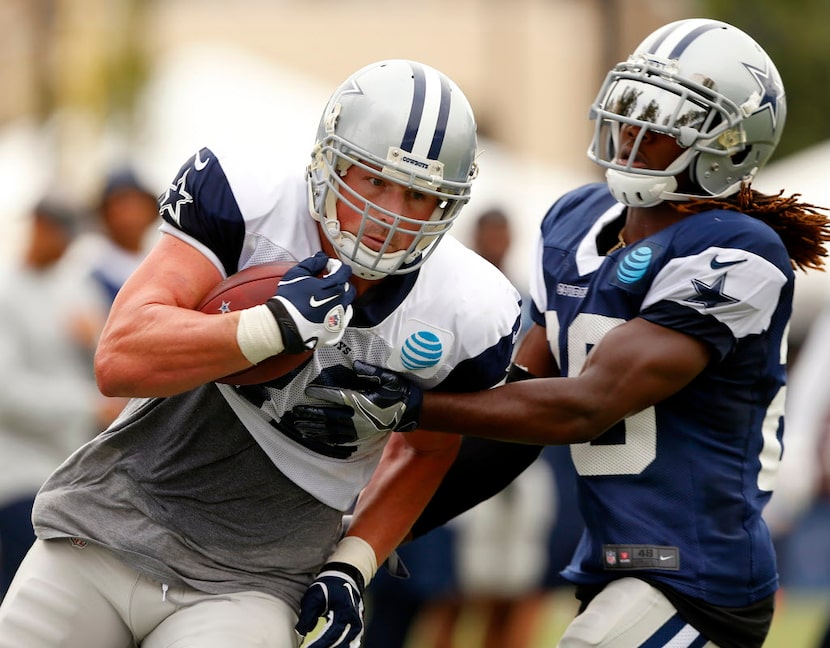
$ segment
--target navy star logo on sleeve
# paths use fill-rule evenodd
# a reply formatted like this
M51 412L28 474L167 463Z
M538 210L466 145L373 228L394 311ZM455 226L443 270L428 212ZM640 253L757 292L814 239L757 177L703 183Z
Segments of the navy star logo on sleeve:
M181 206L193 202L193 198L191 194L185 190L185 186L186 178L190 168L187 168L175 182L169 185L161 201L159 212L163 215L166 210L171 218L177 225L181 225L180 220L181 217L180 212Z
M712 308L722 304L731 304L740 301L726 294L722 291L727 273L725 273L720 276L710 285L698 279L692 279L692 285L697 295L685 299L687 302L700 304L707 308Z

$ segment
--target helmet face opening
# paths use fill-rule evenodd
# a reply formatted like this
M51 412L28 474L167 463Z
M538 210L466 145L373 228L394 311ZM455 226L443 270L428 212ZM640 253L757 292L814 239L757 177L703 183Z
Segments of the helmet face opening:
M406 172L397 167L386 166L379 168L380 160L372 160L371 164L349 153L325 145L321 152L326 195L330 204L325 212L334 214L333 218L326 217L324 231L341 257L347 260L359 276L372 275L364 278L377 278L373 275L400 274L413 271L424 262L442 236L449 231L462 206L469 197L468 187L457 187L461 194L448 193L446 187L440 190L441 184L415 172ZM434 198L435 207L427 219L410 217L386 208L354 190L345 180L345 174L353 165L398 186ZM360 223L356 232L349 232L342 228L337 208L338 201L341 209L349 209L356 215ZM372 235L370 241L365 240L370 231ZM402 240L406 242L405 247L399 247Z
M656 130L675 135L680 127L700 128L706 117L710 107L691 98L684 88L671 88L658 83L648 82L636 78L622 77L613 80L602 103L602 110L624 119L630 119L634 124L646 123Z
M372 279L415 271L423 263L450 228L462 207L469 199L471 185L475 175L476 127L469 104L460 90L440 72L411 61L387 61L368 66L351 77L334 94L324 112L309 169L309 194L312 214L323 224L323 232L343 261L350 265L357 276ZM359 194L346 184L344 176L354 165L396 185L435 198L437 206L427 220L391 211ZM337 215L337 202L359 214L361 224L356 232L345 232ZM367 231L374 232L371 241L363 240ZM383 242L379 242L378 230L384 230ZM404 248L398 249L401 239L407 241Z
M751 180L772 154L782 132L786 109L783 87L772 61L750 37L732 26L712 20L692 19L669 24L647 37L629 58L609 72L591 108L591 117L595 122L595 133L587 156L605 169L611 192L629 206L651 206L665 200L685 200L702 197L725 197L738 191L742 182ZM662 170L635 164L639 147L648 132L671 136L684 151ZM626 125L640 129L633 149L620 159L620 132ZM677 175L688 169L692 185L677 193Z

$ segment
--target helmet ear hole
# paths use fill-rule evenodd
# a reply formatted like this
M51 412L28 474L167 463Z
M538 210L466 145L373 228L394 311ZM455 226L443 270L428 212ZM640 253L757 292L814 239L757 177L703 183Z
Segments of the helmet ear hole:
M730 158L732 162L735 166L739 166L743 164L749 157L753 150L753 146L749 144L749 146L731 156Z

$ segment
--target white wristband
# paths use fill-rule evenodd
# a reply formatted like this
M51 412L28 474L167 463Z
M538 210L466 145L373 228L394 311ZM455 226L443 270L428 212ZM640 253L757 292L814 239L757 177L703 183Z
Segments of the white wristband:
M252 364L256 364L269 357L283 352L284 344L276 320L266 304L262 304L241 311L236 334L238 346L243 354Z
M347 536L341 539L331 556L328 558L328 562L342 562L350 564L357 568L361 573L364 579L364 585L368 585L377 570L377 559L374 550L369 543L357 536Z

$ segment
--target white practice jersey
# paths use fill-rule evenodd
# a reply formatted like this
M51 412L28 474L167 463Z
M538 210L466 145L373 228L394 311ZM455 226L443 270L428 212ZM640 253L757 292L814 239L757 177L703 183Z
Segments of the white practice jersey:
M221 392L278 468L292 480L326 504L346 510L368 480L379 459L387 436L383 433L348 446L322 446L302 438L284 417L297 404L316 402L305 395L305 387L313 381L324 382L357 359L409 374L424 389L438 388L452 375L451 390L478 390L495 385L506 372L519 313L518 294L498 270L449 236L418 273L389 278L380 291L372 291L356 309L355 317L338 345L317 348L310 362L275 383L253 388L220 386ZM224 276L263 262L287 260L300 261L322 248L316 224L309 215L306 179L301 173L286 174L276 183L269 167L256 167L260 175L251 172L249 158L202 149L180 172L179 177L162 198L163 231L191 243L212 259Z
M343 382L356 359L402 372L424 388L445 391L471 391L489 388L504 379L520 322L520 294L496 268L452 238L446 236L419 271L384 279L354 303L354 316L340 344L316 349L310 360L283 377L263 385L241 386L210 384L171 398L136 399L107 431L72 457L46 484L35 509L35 521L40 537L83 536L129 555L134 564L166 578L172 568L180 579L205 591L223 591L244 585L295 598L336 540L341 512L348 509L375 469L388 436L382 433L349 445L330 445L303 437L291 424L292 407L315 402L304 394L308 383ZM309 214L305 178L301 172L277 176L271 167L252 165L249 158L203 148L184 165L160 200L161 230L196 246L226 277L251 266L274 261L302 261L322 248L316 223ZM111 511L119 525L88 522L101 508ZM286 585L286 571L304 574L296 578Z

